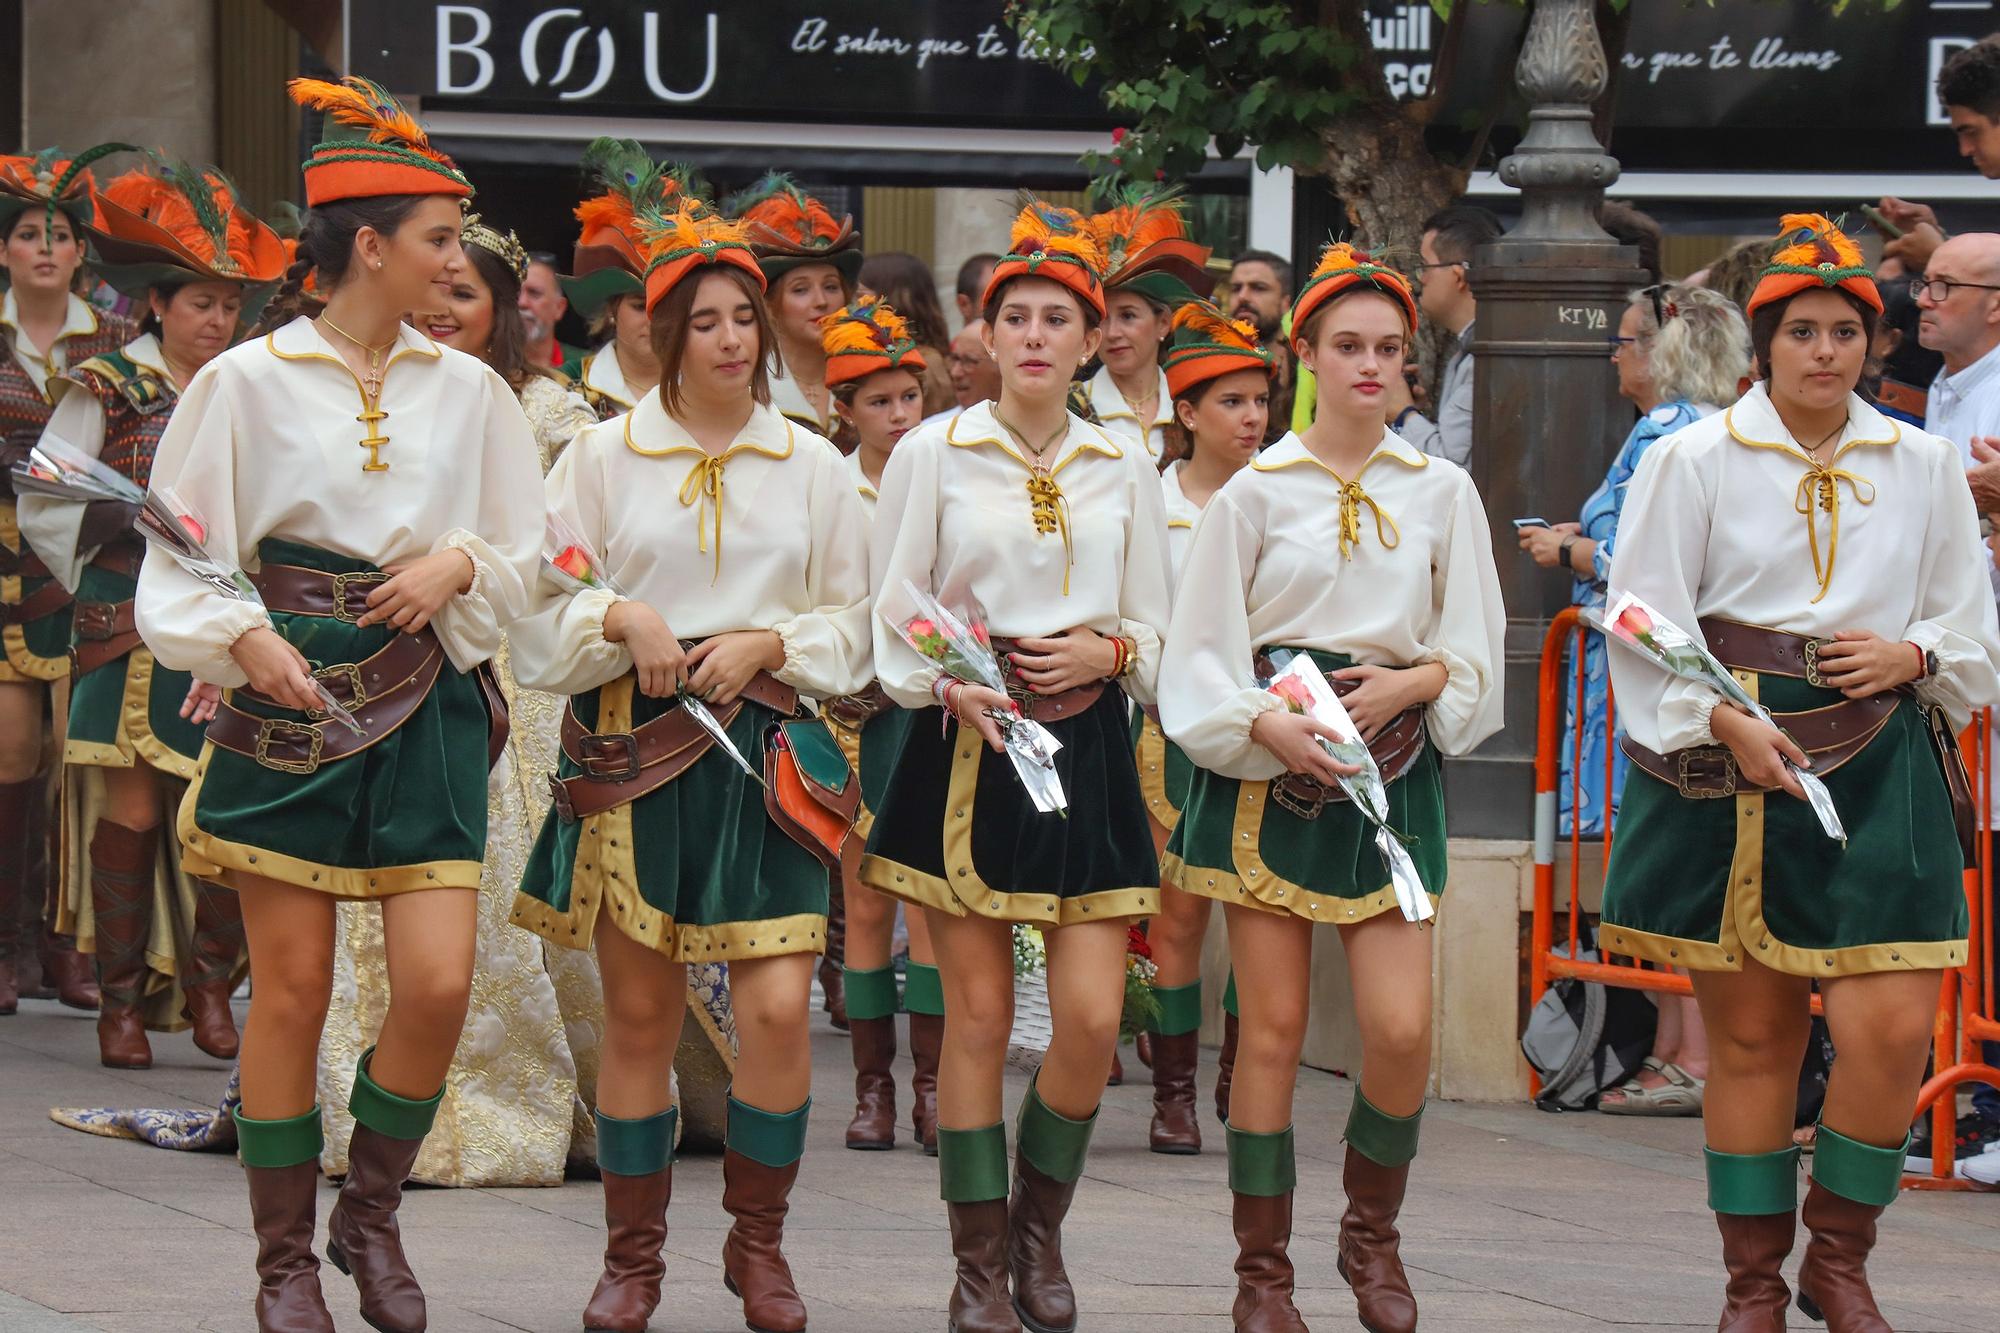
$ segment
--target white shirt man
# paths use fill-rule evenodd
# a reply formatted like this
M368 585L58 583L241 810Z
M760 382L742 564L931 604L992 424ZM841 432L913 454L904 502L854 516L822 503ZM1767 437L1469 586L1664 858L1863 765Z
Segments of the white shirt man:
M1923 277L1927 284L1918 294L1920 344L1941 354L1944 366L1930 388L1925 429L1955 442L1968 468L1974 464L1972 440L2000 436L2000 233L1964 233L1945 242L1931 256Z

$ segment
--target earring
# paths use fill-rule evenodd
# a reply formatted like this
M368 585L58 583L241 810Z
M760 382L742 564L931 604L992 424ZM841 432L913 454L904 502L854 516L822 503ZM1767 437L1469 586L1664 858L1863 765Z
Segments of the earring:
M375 267L379 271L383 270L385 266L385 261L378 261Z

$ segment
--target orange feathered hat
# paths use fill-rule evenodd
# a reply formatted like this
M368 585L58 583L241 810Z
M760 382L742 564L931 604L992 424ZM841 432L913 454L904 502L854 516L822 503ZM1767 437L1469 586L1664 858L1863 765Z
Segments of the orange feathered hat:
M574 250L572 273L562 279L564 291L587 319L615 295L642 293L647 262L638 218L644 212L663 217L678 196L697 196L691 169L681 164L656 163L636 140L599 137L586 148L581 162L602 190L578 204L573 213L582 227Z
M835 267L849 284L856 281L864 257L851 215L836 219L821 201L805 193L789 175L772 171L749 189L727 201L726 211L744 225L767 278L774 279L795 268L820 262Z
M761 291L766 280L742 226L711 211L701 201L682 196L671 215L658 210L642 210L635 219L648 256L644 279L646 308L649 313L682 280L702 266L731 263L752 276Z
M120 175L100 192L97 221L87 228L100 261L97 267L111 285L128 292L174 281L223 281L257 285L277 281L291 260L279 234L241 207L229 182L215 170L199 171L184 162L161 162Z
M1043 277L1067 286L1101 318L1106 310L1102 278L1104 254L1086 219L1075 210L1030 199L1013 223L1008 252L995 264L981 300L982 309L991 303L1006 281L1025 276Z
M1753 314L1762 306L1814 287L1845 289L1880 313L1885 308L1871 272L1858 245L1825 216L1818 214L1790 214L1782 216L1777 246L1747 304L1746 314Z
M1315 311L1329 301L1358 287L1375 290L1397 302L1405 315L1409 328L1414 331L1418 323L1418 308L1407 279L1403 274L1377 262L1367 253L1346 242L1335 242L1327 247L1296 299L1291 314L1291 328L1296 334Z
M324 137L303 163L308 207L355 198L437 194L470 198L473 187L448 156L433 148L421 127L388 92L367 78L348 76L339 84L299 77L286 85L293 100L301 106L327 113Z
M1130 184L1114 195L1112 207L1087 219L1105 255L1105 290L1131 289L1164 306L1177 307L1191 299L1211 295L1217 278L1206 267L1211 251L1189 239L1178 190Z
M89 164L114 152L136 151L126 144L110 143L97 146L71 158L63 157L60 148L48 148L32 156L0 155L0 229L11 229L15 219L32 206L63 212L75 225L84 226L95 220L97 195Z
M1260 370L1268 375L1273 369L1273 355L1260 344L1254 325L1232 319L1209 300L1198 299L1182 305L1173 317L1170 341L1161 361L1171 397L1178 399L1202 383L1239 370Z
M861 380L880 371L902 368L922 376L927 364L908 328L906 321L884 302L878 299L855 303L821 320L821 343L827 357L825 381L828 387Z

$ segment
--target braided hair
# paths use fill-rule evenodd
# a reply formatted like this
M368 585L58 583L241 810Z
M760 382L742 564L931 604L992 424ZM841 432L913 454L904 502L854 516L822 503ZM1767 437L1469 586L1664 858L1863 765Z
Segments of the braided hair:
M318 291L328 293L344 278L351 263L355 236L365 226L385 236L393 235L426 197L412 194L341 200L327 203L307 212L299 238L297 256L267 304L255 333L262 336L298 318L305 298L304 285L308 276L316 273Z

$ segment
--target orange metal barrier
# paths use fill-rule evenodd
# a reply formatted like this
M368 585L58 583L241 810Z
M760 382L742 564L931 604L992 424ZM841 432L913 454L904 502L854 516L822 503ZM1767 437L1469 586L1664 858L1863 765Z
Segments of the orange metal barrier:
M1557 857L1559 841L1561 762L1568 698L1581 698L1585 687L1584 636L1593 632L1582 624L1575 608L1566 608L1553 619L1545 636L1539 669L1534 840L1534 897L1530 955L1530 1004L1538 1002L1553 981L1570 978L1624 988L1680 995L1693 993L1689 977L1638 965L1636 960L1580 962L1582 854L1587 843L1600 843L1606 865L1613 847L1608 804L1615 762L1615 710L1609 699L1605 710L1606 826L1602 834L1584 835L1573 813L1581 806L1581 775L1569 773L1572 819L1565 900L1567 956L1556 951ZM1996 970L1986 931L1993 908L1992 808L1994 756L1993 719L1983 713L1961 737L1978 809L1978 867L1965 874L1971 942L1965 967L1944 974L1935 1025L1935 1075L1923 1085L1917 1108L1932 1113L1933 1171L1929 1176L1905 1176L1905 1188L1964 1189L1969 1182L1953 1178L1949 1145L1955 1141L1956 1087L1967 1082L2000 1084L2000 1069L1981 1062L1980 1041L2000 1041L2000 1010L1996 1009ZM1567 721L1574 754L1582 754L1584 709ZM1565 648L1570 649L1570 670L1564 671ZM1813 995L1813 1011L1820 1012L1820 996Z

